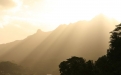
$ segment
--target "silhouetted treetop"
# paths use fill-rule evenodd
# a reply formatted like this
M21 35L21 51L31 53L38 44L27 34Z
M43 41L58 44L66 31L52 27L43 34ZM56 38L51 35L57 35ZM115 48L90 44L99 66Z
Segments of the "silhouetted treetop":
M88 74L93 75L93 71L94 65L92 61L90 60L86 62L86 60L81 57L74 57L76 56L73 57L66 60L68 61L65 61L61 62L59 66L61 75L90 75Z
M110 46L107 52L107 56L108 62L110 65L110 71L111 75L121 75L121 24L117 25L116 26L116 27L111 33L110 41L110 45L108 46Z
M121 24L117 25L116 24L116 28L111 32L110 42L110 46L107 53L107 56L109 60L114 62L119 61L121 61Z

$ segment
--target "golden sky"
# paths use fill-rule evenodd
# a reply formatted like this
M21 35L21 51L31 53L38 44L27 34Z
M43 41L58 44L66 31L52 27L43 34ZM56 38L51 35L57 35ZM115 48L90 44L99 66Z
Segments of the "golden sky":
M121 0L0 0L0 38L1 43L5 42L9 42L9 41L18 39L19 38L26 38L24 37L32 34L35 33L37 29L40 29L44 31L50 31L62 24L67 24L76 22L82 20L89 20L99 14L103 14L111 18L113 18L119 21L121 21ZM9 40L8 38L9 36Z
M4 27L6 25L10 24L14 25L18 27L21 27L21 22L27 23L34 26L38 26L44 31L48 31L53 29L57 27L58 25L63 24L67 24L71 22L75 22L81 20L89 20L93 18L95 16L101 13L105 14L107 16L112 18L112 17L118 20L119 21L121 21L121 10L120 12L121 5L121 1L119 0L0 0L0 27ZM17 20L17 23L13 23L16 22Z

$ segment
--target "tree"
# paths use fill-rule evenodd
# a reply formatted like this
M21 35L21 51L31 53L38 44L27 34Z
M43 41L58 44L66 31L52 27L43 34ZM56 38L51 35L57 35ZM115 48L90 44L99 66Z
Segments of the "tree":
M68 61L65 61L61 62L59 66L61 75L89 75L87 74L93 75L92 71L93 73L93 63L90 59L87 63L86 61L87 60L85 60L81 57L73 57L68 59L66 60Z
M94 75L94 71L95 73L94 68L94 64L92 60L90 60L86 62L86 71L87 71L86 75Z
M106 55L103 56L98 58L98 59L95 63L95 67L98 75L109 75L110 71L110 65L109 64L111 63L109 63Z
M120 56L121 52L121 24L115 26L117 27L111 32L112 34L110 38L110 46L108 50L107 55L109 59L109 60L113 62L113 61L118 62L116 61L121 61L121 54Z
M31 75L25 70L28 70L23 68L23 67L8 61L2 61L4 62L0 62L0 75Z
M116 24L116 28L111 32L110 42L110 45L108 46L110 46L107 52L108 63L109 62L111 66L111 71L110 72L114 75L121 75L121 24L117 25Z

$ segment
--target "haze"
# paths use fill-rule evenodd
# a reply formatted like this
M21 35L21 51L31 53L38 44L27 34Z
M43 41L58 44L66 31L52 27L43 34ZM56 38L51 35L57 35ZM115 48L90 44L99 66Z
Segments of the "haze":
M4 27L6 25L10 25L11 23L16 26L21 27L21 22L24 22L29 23L34 26L38 26L44 31L49 31L55 29L58 25L63 24L68 24L74 22L76 22L80 20L89 20L93 18L95 16L102 13L103 14L109 17L117 19L119 21L121 21L121 18L117 16L120 16L121 11L118 10L121 8L120 2L121 4L121 1L119 0L110 0L112 1L106 0L0 0L0 27ZM18 23L15 22L17 21Z
M106 0L0 0L0 37L1 37L0 41L1 41L0 43L5 43L10 42L15 40L19 40L24 38L31 34L35 33L37 29L41 29L43 31L49 31L53 30L62 24L68 24L76 22L80 20L90 20L95 16L99 14L103 14L107 16L108 17L113 18L119 21L119 22L121 21L121 17L119 17L121 12L120 9L121 7L120 2L121 4L120 0L110 0L112 1ZM9 39L6 38L9 36ZM13 37L14 36L16 37Z
M57 75L59 74L59 70L58 66L60 62L72 56L76 56L83 57L87 60L89 60L90 59L95 61L98 58L105 54L106 54L109 44L109 32L113 30L115 25L119 24L116 20L105 17L105 15L101 14L94 17L94 18L89 21L80 21L73 23L71 23L68 25L65 24L61 25L54 30L49 32L44 32L41 30L40 29L35 32L35 33L28 36L24 39L15 41L15 38L20 38L21 35L26 36L22 34L20 34L21 32L25 34L24 31L19 29L19 30L14 27L17 30L10 32L11 31L7 31L6 35L8 36L0 41L5 40L7 40L14 39L14 41L4 44L1 44L0 47L0 61L9 61L14 62L21 65L25 67L29 67L37 73L39 73L36 75L45 75L49 73L50 74ZM2 31L8 30L11 26L7 25ZM27 24L24 26L28 26ZM31 29L34 27L30 27ZM14 35L13 33L14 31Z
M28 67L37 73L37 75L43 75L50 74L57 75L59 74L59 70L58 66L60 62L72 56L76 56L83 57L87 60L91 60L95 61L96 60L103 55L106 54L107 50L109 47L109 36L110 36L109 32L110 32L114 29L115 25L118 25L121 21L121 10L120 12L121 5L121 1L119 0L66 0L0 0L0 61L9 61L14 62L21 65L25 67Z

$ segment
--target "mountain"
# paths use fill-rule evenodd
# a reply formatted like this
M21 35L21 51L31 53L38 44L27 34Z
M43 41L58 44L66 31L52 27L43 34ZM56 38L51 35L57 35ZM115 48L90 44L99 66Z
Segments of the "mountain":
M66 24L61 25L51 32L44 32L40 30L39 30L34 34L29 36L25 39L16 41L9 43L0 45L0 59L1 61L6 60L13 61L22 65L28 67L32 68L36 73L40 75L51 74L55 75L59 74L59 69L58 67L59 63L63 61L72 56L76 56L83 57L87 60L89 60L90 59L95 61L99 57L105 54L106 54L108 48L109 36L109 32L113 30L114 26L118 24L118 22L113 19L110 19L101 14L88 21L79 21L75 23L71 23L68 25L64 25Z
M33 49L34 51L34 47L35 49L47 36L52 32L42 32L39 28L36 33L27 37L27 38L23 40L19 40L5 44L0 45L0 57L4 60L10 60L14 61L14 60L18 63L20 63Z

